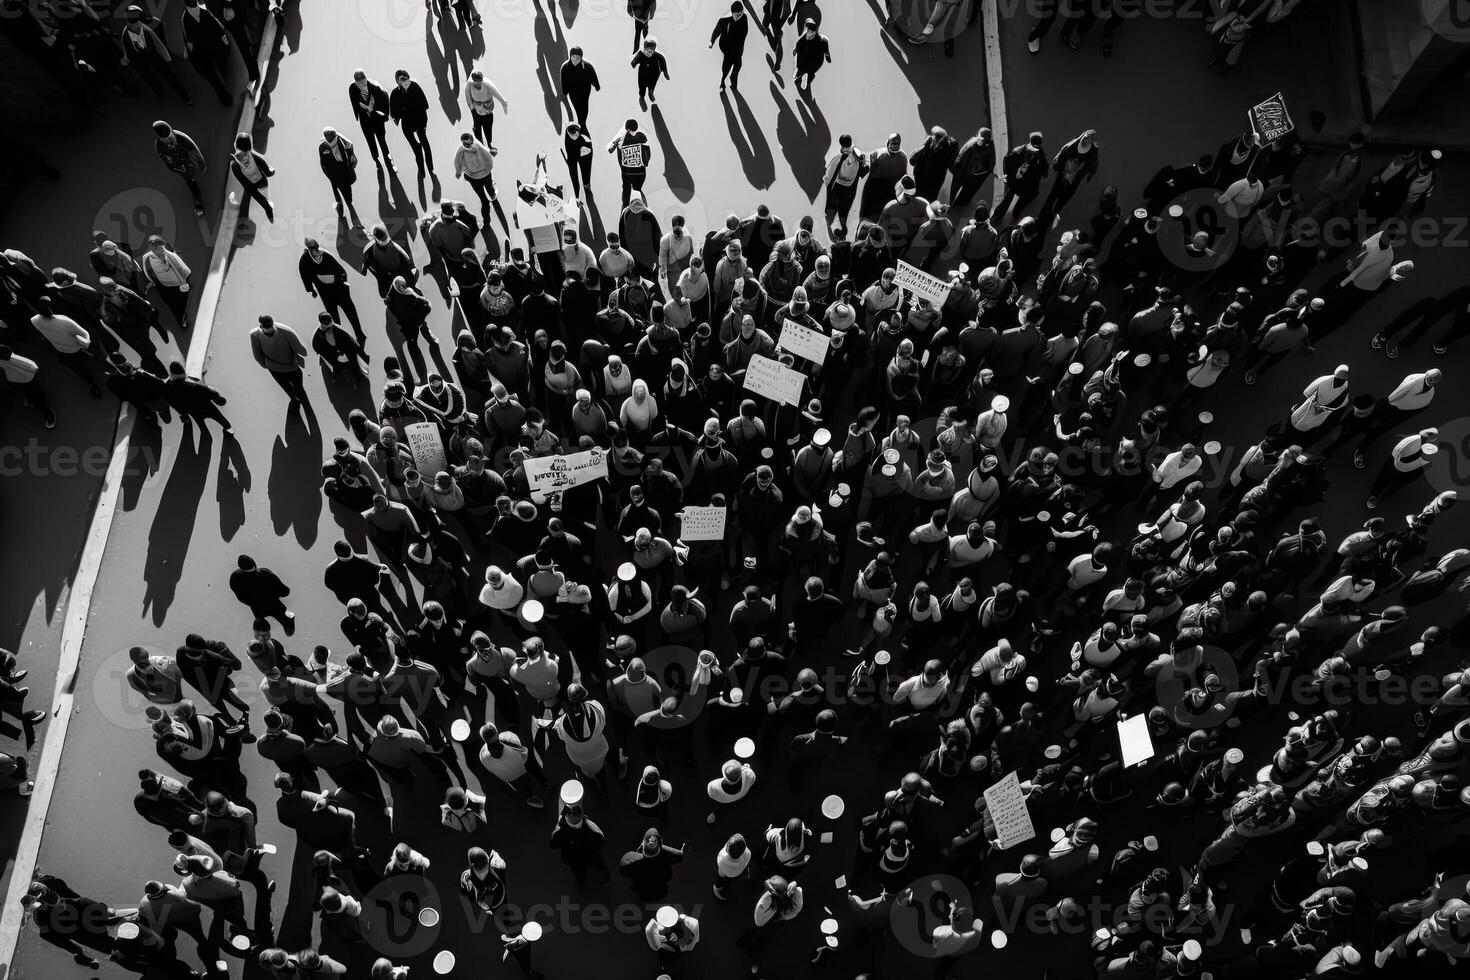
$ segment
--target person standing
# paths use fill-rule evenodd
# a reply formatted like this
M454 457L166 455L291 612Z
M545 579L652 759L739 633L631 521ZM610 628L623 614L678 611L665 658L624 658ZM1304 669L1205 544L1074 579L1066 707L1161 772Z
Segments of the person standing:
M419 176L434 172L432 152L426 133L429 116L429 103L423 90L405 69L395 71L395 86L389 97L390 116L400 127L414 154Z
M174 361L168 365L169 375L164 384L164 396L170 408L178 413L181 421L186 423L192 420L198 421L202 427L204 420L213 419L219 423L226 438L232 438L234 434L230 422L220 411L219 406L226 404L226 398L217 390L200 380L189 378L182 362Z
M813 19L809 19L804 22L802 32L793 46L793 55L796 63L794 82L797 89L810 93L811 84L823 64L832 62L829 40L817 31L817 22ZM802 78L806 78L806 85L802 85Z
M493 145L494 103L499 100L504 112L508 114L509 108L508 102L494 84L485 79L483 71L476 69L471 72L464 91L464 100L469 111L474 135L487 146Z
M52 429L56 426L56 417L44 389L36 379L39 368L33 360L13 352L9 346L0 345L0 375L33 406L42 412L45 428Z
M145 278L157 291L163 303L175 317L180 330L187 330L189 326L187 308L191 270L181 257L168 247L162 236L154 234L147 239L148 251L142 256L140 264Z
M967 141L959 150L952 168L951 207L957 209L967 206L977 194L987 178L994 174L996 155L991 128L981 127L976 136Z
M303 381L303 373L307 349L294 330L288 326L276 323L271 315L265 314L258 317L258 325L250 334L251 351L257 364L268 371L273 379L288 396L291 402L306 404L308 400Z
M587 119L591 92L595 90L600 91L600 83L595 68L586 60L581 46L572 46L569 51L569 57L560 68L559 76L562 95L569 105L577 121L584 129L587 125Z
M173 56L159 33L163 28L162 22L152 17L146 17L142 8L134 3L126 8L126 23L119 37L122 65L134 67L147 83L155 96L160 98L164 95L160 79L171 87L188 106L194 103L172 67Z
M323 250L316 238L307 238L304 243L304 249L298 264L298 271L307 292L315 298L320 298L325 310L335 320L339 320L341 312L345 312L360 345L366 346L366 339L351 293L345 269L338 259Z
M709 44L711 50L718 42L722 55L720 91L725 91L727 78L730 88L738 91L738 77L742 65L745 42L748 35L748 26L743 3L737 0L731 3L729 14L720 17L712 33Z
M629 118L625 123L623 130L616 135L607 146L607 153L617 153L622 180L621 207L627 208L632 190L641 191L647 175L647 169L651 156L651 151L646 134L640 131L638 120Z
M268 222L274 222L273 204L265 197L269 177L275 173L264 156L255 150L250 134L240 133L236 137L231 166L232 172L241 185L242 192L240 202L239 223L247 220L251 199L258 201L265 210Z
M908 171L908 157L901 147L901 136L897 133L891 133L883 149L875 151L869 159L869 172L863 188L858 217L865 219L876 218L885 205L893 198L895 185Z
M657 40L650 35L644 38L641 50L635 53L629 65L636 69L640 108L646 110L650 101L656 102L655 90L659 77L669 78L667 62L663 55L657 51Z
M958 157L959 148L958 141L952 137L941 127L934 126L922 145L909 156L918 196L930 202L937 199L945 179Z
M52 301L49 296L40 296L35 301L36 314L31 318L31 325L51 346L62 363L88 383L92 398L102 398L102 392L96 382L92 367L92 339L88 331L73 319L53 312Z
M564 137L564 146L563 155L567 165L574 195L581 196L584 185L590 191L591 164L593 157L593 146L582 125L573 121L567 126Z
M207 164L196 143L186 134L173 128L165 121L160 120L153 123L155 138L154 148L165 166L182 177L189 189L194 203L195 215L204 215L203 194L196 178L207 169Z
M225 83L225 74L228 69L230 51L232 46L228 32L218 18L197 0L184 0L184 8L180 16L181 31L186 56L196 71L214 90L221 105L230 106L234 101Z
M844 236L847 232L849 215L856 196L858 180L867 174L869 169L865 154L855 148L851 134L842 134L839 138L839 151L827 162L824 180L826 195L824 207L826 220L829 231L835 226Z
M692 916L681 913L671 905L661 906L645 926L645 937L650 947L657 955L659 970L665 974L671 973L681 954L694 950L700 938L699 920Z
M389 96L378 83L369 79L364 71L360 69L354 72L354 79L348 90L349 102L363 132L365 140L380 175L385 162L390 170L396 172L386 141L386 127L390 112Z
M240 555L237 560L237 568L229 575L229 587L236 598L250 609L252 616L259 620L274 618L278 620L289 637L295 630L295 613L286 608L283 600L291 591L273 571L256 563L249 555ZM268 629L264 623L255 625L257 630Z
M1038 194L1048 169L1048 164L1043 146L1043 133L1036 131L1030 134L1027 142L1008 151L1002 161L1002 170L1006 184L1005 194L992 214L992 224L1003 226L1013 203L1018 217Z
M1052 168L1057 175L1038 215L1038 221L1045 230L1058 219L1062 210L1084 181L1090 181L1097 171L1099 154L1094 130L1086 130L1059 150L1052 162Z
M337 214L343 214L344 208L352 215L353 227L363 227L352 201L352 186L356 179L357 159L354 146L332 127L327 127L323 129L323 137L318 148L320 166L333 191Z

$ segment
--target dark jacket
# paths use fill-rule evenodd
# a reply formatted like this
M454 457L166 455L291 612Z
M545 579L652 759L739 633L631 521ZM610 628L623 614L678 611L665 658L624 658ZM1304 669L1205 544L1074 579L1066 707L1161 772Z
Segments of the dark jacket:
M993 172L995 168L996 152L993 141L985 141L978 135L969 140L960 148L953 165L952 172L958 177L978 175Z
M331 147L325 139L320 141L318 149L320 166L323 173L334 183L353 184L356 179L357 158L353 145L339 134L338 141L342 148L342 159L338 160Z
M572 98L587 97L593 89L600 90L600 82L594 67L584 59L580 65L575 65L569 60L563 63L560 69L560 82L563 93Z
M717 42L720 49L726 55L742 55L748 31L749 18L744 16L737 19L730 14L719 18L710 38L711 45Z
M321 262L314 262L304 249L297 267L304 287L310 292L323 288L339 287L348 285L345 269L337 258L323 250Z
M410 80L407 88L395 85L389 96L390 117L408 132L423 130L427 127L429 112L429 104L425 93L416 81Z
M223 58L229 53L230 38L222 22L201 3L197 6L198 18L185 11L180 15L181 31L187 56L192 61L212 62Z
M363 125L384 125L389 116L390 102L388 95L379 85L369 80L365 94L355 82L349 83L349 100L356 118ZM367 110L367 100L370 95L374 106L371 110Z
M227 399L215 389L202 381L185 377L171 376L165 383L165 395L170 405L181 412L206 411L210 405L224 405Z

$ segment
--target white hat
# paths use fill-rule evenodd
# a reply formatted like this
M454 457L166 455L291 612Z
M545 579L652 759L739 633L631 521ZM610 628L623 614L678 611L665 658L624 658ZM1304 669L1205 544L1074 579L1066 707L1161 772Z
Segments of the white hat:
M831 441L832 436L830 431L824 427L818 429L813 433L812 440L812 444L819 447L826 447Z
M617 578L623 582L630 582L636 577L637 571L636 566L631 562L624 562L617 568Z
M655 918L658 924L665 928L669 928L675 925L679 920L679 912L673 907L668 905L664 905L657 910Z

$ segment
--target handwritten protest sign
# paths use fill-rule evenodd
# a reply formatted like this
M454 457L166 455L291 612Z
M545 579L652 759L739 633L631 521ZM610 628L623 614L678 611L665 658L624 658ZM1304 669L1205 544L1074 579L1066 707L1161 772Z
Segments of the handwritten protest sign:
M1117 730L1120 742L1121 756L1124 767L1130 767L1151 758L1155 753L1149 730L1147 716L1143 714L1136 714L1117 723Z
M432 483L436 474L449 469L445 450L438 427L435 423L423 422L405 424L403 431L417 468L426 483Z
M1258 135L1263 143L1271 143L1292 132L1295 127L1282 94L1279 92L1252 108L1248 114L1253 131Z
M556 252L561 248L561 240L554 225L545 225L528 229L534 254L542 254Z
M898 261L895 280L898 285L919 297L927 299L936 307L942 305L950 291L950 283L924 272L906 262Z
M748 365L745 376L745 387L754 393L793 406L799 405L805 377L802 373L787 367L778 361L755 354Z
M819 365L824 362L831 340L824 334L789 319L784 319L778 344L778 348Z
M528 483L533 493L548 493L564 490L608 476L607 452L599 447L571 454L526 459L524 466Z
M1017 844L1033 839L1036 835L1016 771L1012 772L1003 779L985 790L984 795L987 810L994 824L1001 849L1007 849Z
M680 539L685 541L722 540L725 535L727 516L727 509L722 506L686 506L681 513L681 524Z

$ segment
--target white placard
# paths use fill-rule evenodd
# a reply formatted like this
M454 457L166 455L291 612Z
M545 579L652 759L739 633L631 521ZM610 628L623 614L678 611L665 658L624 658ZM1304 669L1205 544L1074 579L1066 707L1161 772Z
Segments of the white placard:
M416 468L423 477L426 483L432 483L436 474L442 471L449 471L447 457L437 424L427 422L418 422L405 425L403 434L414 460Z
M905 262L899 261L896 268L895 282L901 287L920 297L927 299L937 308L943 304L950 292L950 282L928 274Z
M527 480L532 492L549 493L581 485L608 476L607 452L600 447L570 454L526 459L524 464Z
M1125 768L1138 764L1152 757L1155 753L1149 730L1146 714L1138 714L1117 723L1117 729L1121 750L1122 762Z
M727 508L720 506L686 506L681 513L681 525L680 538L685 541L724 540L727 518Z
M1012 772L1003 779L984 791L986 806L995 827L1000 848L1006 849L1036 837L1025 798L1016 772Z
M778 361L759 355L754 355L747 366L744 382L746 388L756 394L794 406L799 405L806 375L785 366Z
M824 362L831 341L827 335L789 319L784 319L777 347L818 365Z
M521 188L522 193L530 192L535 198L532 202L517 194L515 208L518 222L521 228L530 230L563 223L575 223L579 221L579 207L575 199L561 197L528 185Z
M560 237L554 224L528 228L533 254L541 254L558 252L562 245Z

